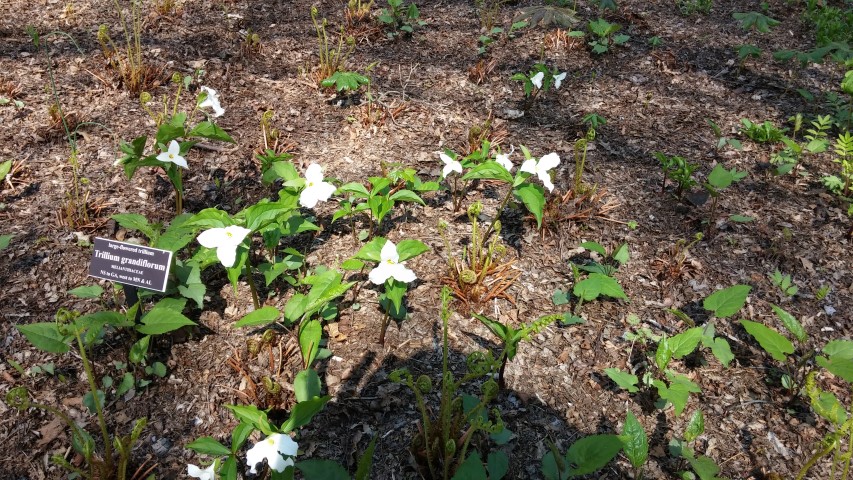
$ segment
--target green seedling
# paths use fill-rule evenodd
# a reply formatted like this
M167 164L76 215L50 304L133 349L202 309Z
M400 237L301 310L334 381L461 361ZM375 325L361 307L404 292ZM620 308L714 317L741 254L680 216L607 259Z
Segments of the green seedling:
M806 128L806 133L803 137L806 143L797 142L797 135L803 125L803 118L801 114L797 114L790 119L794 125L791 137L782 136L781 141L786 147L771 156L771 164L775 165L774 174L782 175L796 170L804 154L816 154L825 152L828 148L829 142L827 135L832 126L831 116L817 116L815 120L810 122L811 128Z
M849 475L850 460L849 447L845 453L844 448L845 443L849 444L853 438L853 416L851 416L850 407L846 408L839 400L834 393L821 389L817 384L816 377L817 372L811 372L806 377L804 389L814 411L830 423L831 429L818 443L817 451L809 458L798 473L796 480L802 480L821 458L831 456L831 463L830 476L824 478L833 480L838 479L848 480ZM844 346L839 345L835 351L836 355L848 357L853 355L853 343L847 341ZM846 382L852 381L848 377Z
M717 139L716 148L718 151L728 145L736 150L742 150L742 143L738 139L724 136L721 128L714 122L706 117L706 122L708 123Z
M786 129L779 129L774 124L769 121L764 121L762 124L754 123L747 119L742 119L741 122L743 125L741 132L755 142L764 143L775 143L781 141Z
M685 460L693 472L682 472L680 478L694 479L698 477L699 480L728 480L724 477L719 477L720 468L712 458L701 455L697 457L694 449L688 445L701 435L704 431L704 416L701 410L695 411L685 428L682 438L674 438L669 442L668 450L671 456Z
M713 5L713 0L676 0L676 4L681 14L685 16L690 16L696 13L700 13L705 15L709 14Z
M635 415L630 411L627 411L625 421L621 432L619 438L622 443L622 450L634 470L633 479L642 480L643 476L642 470L649 457L649 446L648 437L643 427L637 419Z
M621 29L621 25L609 22L600 18L593 21L589 21L588 28L593 37L589 44L592 48L593 53L597 54L601 54L605 53L615 46L624 45L631 37L624 34L614 34Z
M518 329L513 327L499 322L482 315L474 314L475 319L476 318L492 331L495 335L499 337L503 344L503 350L498 358L500 365L498 373L498 383L501 388L506 388L506 384L504 374L507 363L513 360L517 352L519 343L523 340L529 340L531 335L534 335L549 325L562 317L562 315L549 315L541 317L530 324L522 324Z
M544 28L552 24L568 29L570 29L581 21L577 17L577 10L565 5L549 4L545 4L521 8L518 14L513 20L513 22L526 21L532 29L541 24Z
M648 43L653 49L659 47L663 45L663 40L658 36L653 36L648 39Z
M402 34L408 35L412 35L416 27L426 26L426 22L419 19L420 15L417 5L413 2L404 7L403 0L388 0L388 8L384 8L377 19L391 29L387 33L388 38L392 39Z
M759 58L763 50L753 45L745 44L737 47L736 49L739 61L739 68L742 69L745 63L748 58Z
M851 193L851 183L853 180L853 136L848 132L844 132L837 137L834 147L834 152L837 156L832 161L841 165L840 177L834 175L822 177L823 182L826 187L834 193L845 197L849 197Z
M565 454L561 454L553 442L548 441L549 450L542 459L541 472L546 480L565 480L591 474L605 467L623 449L623 442L619 436L614 434L602 434L588 436L578 440L569 447Z
M732 184L740 181L747 176L747 172L738 170L734 168L730 170L725 169L721 164L717 164L711 172L703 186L712 199L708 222L708 233L710 234L715 227L716 216L718 201L722 191L726 189ZM732 215L731 221L750 221L750 217L736 216Z
M742 29L745 30L755 30L761 33L768 33L772 27L778 26L780 22L761 13L752 11L754 12L737 12L733 13L733 17L739 22Z
M425 205L423 199L415 192L387 177L369 177L367 186L358 182L353 182L343 185L338 189L338 193L349 194L348 198L339 203L340 207L333 215L333 221L348 216L354 221L354 216L362 212L369 213L369 236L380 230L383 221L399 202L415 203Z
M663 335L658 338L658 345L653 357L646 363L654 368L647 371L640 378L634 372L624 372L617 368L608 368L604 370L605 374L621 388L631 393L639 392L640 387L655 388L661 401L658 405L662 407L669 403L673 404L676 415L680 415L686 406L690 393L700 393L700 387L688 377L671 370L669 366L672 359L680 359L692 354L701 347L710 349L712 353L726 368L734 358L727 340L716 335L715 322L711 320L703 327L692 327L681 333L671 336ZM703 307L715 317L721 319L729 317L738 312L745 304L750 287L745 285L738 285L715 292L704 300ZM679 310L669 310L685 323L693 325L693 320ZM643 342L656 339L650 333L642 337Z
M344 26L342 25L338 34L338 40L336 49L333 41L330 46L330 36L327 31L328 22L326 18L319 19L319 11L316 6L312 6L310 12L312 21L317 35L319 63L313 77L317 84L330 77L336 72L345 69L347 60L355 47L355 39L351 36L345 35Z
M570 263L573 273L574 286L570 295L566 292L559 290L555 293L555 298L565 298L565 303L576 302L572 315L566 316L566 321L574 323L581 319L577 316L583 303L593 301L603 296L613 299L629 300L618 281L613 276L619 267L627 262L630 257L628 246L624 243L608 254L603 245L590 241L582 243L581 247L596 253L600 257L583 264Z
M788 297L792 297L797 294L799 288L792 284L791 275L784 275L777 269L773 274L769 275L771 282L777 287L778 287L783 295Z
M675 194L679 199L685 191L689 191L698 184L693 178L693 173L698 166L689 162L681 156L669 156L659 152L654 152L654 155L658 160L664 175L662 183L661 193L665 192L667 179L673 180L677 184Z

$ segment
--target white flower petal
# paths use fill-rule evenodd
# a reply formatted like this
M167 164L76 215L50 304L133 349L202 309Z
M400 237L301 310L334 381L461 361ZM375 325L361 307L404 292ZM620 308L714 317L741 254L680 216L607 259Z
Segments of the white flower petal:
M166 151L157 155L156 160L166 163L173 163L184 168L188 168L188 165L185 159L180 154L180 146L178 142L172 139Z
M384 284L387 279L392 277L393 271L393 266L396 264L392 264L385 262L380 262L375 268L370 271L368 277L371 282L377 285Z
M509 158L509 154L497 154L495 161L509 171L513 170L513 165Z
M567 72L564 72L554 76L554 86L555 90L560 88L562 81L565 79Z
M381 250L380 255L381 263L385 263L390 262L396 264L399 260L399 256L396 245L390 240L387 240Z
M203 480L215 480L215 461L207 468L202 470L202 469L194 465L190 464L188 465L187 472L189 476Z
M236 225L232 225L224 229L227 236L226 245L231 245L236 246L242 243L245 238L252 230Z
M537 164L536 167L537 172L545 172L550 170L556 167L560 164L560 159L558 153L552 152L542 157Z
M311 183L317 183L323 181L322 167L317 163L313 163L308 166L306 170L305 175L306 182Z
M266 458L269 467L277 472L281 473L289 466L294 466L293 458L284 459L282 455L292 457L297 454L298 444L287 435L276 433L257 443L248 451L246 457L251 473L257 474L256 466Z
M224 267L229 268L233 267L236 259L236 253L237 245L233 246L221 246L216 249L217 257Z
M520 171L523 172L532 174L536 174L536 168L537 164L535 159L528 159L523 162L520 168Z
M392 265L391 264L389 269L391 274L390 276L397 280L405 283L409 283L417 279L417 278L414 272L400 263L396 263Z
M548 192L553 192L554 186L552 182L551 181L550 173L546 171L538 173L538 177L542 182L545 187L550 191Z
M535 86L540 89L542 88L542 84L544 77L544 73L540 71L536 74L534 76L530 77L530 79L534 86Z
M212 228L205 231L198 235L197 240L203 246L209 248L216 248L228 240L228 235L226 232L225 228Z

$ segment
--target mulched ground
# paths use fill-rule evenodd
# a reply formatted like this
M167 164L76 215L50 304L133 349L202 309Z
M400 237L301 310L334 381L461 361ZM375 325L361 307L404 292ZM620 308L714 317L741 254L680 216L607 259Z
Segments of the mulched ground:
M587 131L581 119L592 111L608 119L590 146L584 182L598 185L600 213L554 222L542 233L516 210L504 211L502 239L520 275L509 296L482 306L489 315L514 323L565 310L550 301L555 289L571 289L569 259L581 254L580 242L628 243L632 259L616 273L631 302L589 302L581 311L586 324L545 329L523 344L507 371L508 387L495 402L515 437L504 447L512 463L509 478L537 478L549 438L563 451L580 436L620 431L626 409L635 413L651 437L647 478L671 478L686 465L667 456L666 446L696 409L704 411L706 429L695 449L719 462L724 476L735 478L793 477L829 426L778 386L778 371L736 321L717 321L717 330L729 338L737 359L726 370L710 355L674 366L703 387L680 416L654 407L648 394L630 395L614 386L602 370L637 363L640 347L623 339L633 314L657 334L687 329L667 308L679 308L701 322L701 301L713 291L739 283L753 286L743 318L775 325L770 303L780 303L807 326L810 349L849 335L853 283L846 206L822 187L820 177L838 170L829 155L809 156L800 178L771 176L767 169L771 147L744 141L744 151L717 150L707 118L735 137L740 118L784 124L791 115L824 113L819 102L807 102L795 91L834 92L843 74L831 65L800 67L772 62L769 51L813 47L812 34L796 6L770 1L770 13L783 24L768 35L742 31L731 13L758 9L758 4L717 0L710 15L681 16L672 2L626 0L604 17L623 26L631 41L597 57L581 42L558 37L553 26L525 29L490 46L486 57L477 56L478 13L470 2L425 1L418 4L425 25L410 38L388 39L369 22L346 65L361 72L373 63L371 92L381 117L367 118L364 105L330 105L333 94L316 88L317 43L308 2L184 1L168 16L145 7L143 52L160 85L149 89L156 100L167 94L170 73L204 70L200 83L218 90L227 113L217 123L236 139L237 147L192 150L185 181L187 211L216 206L232 213L275 192L263 185L252 152L263 144L259 118L267 109L300 168L316 161L341 181L360 181L397 162L413 167L426 179L440 174L439 150L467 148L470 130L490 120L504 147L526 145L536 157L554 151L564 160L555 175L556 193L565 194L573 184L573 144ZM80 403L86 389L77 355L58 357L35 350L12 326L50 320L60 307L92 312L102 306L67 295L68 289L97 282L86 277L91 248L79 246L94 237L131 238L108 215L136 211L153 221L169 222L174 200L168 182L159 170L143 169L129 182L114 165L119 141L154 132L153 122L105 62L95 33L102 22L121 38L110 1L28 2L13 0L0 20L0 94L21 100L23 107L0 106L0 160L13 159L21 169L0 190L0 233L16 234L0 263L1 394L23 384L39 402L58 406L95 432L95 421ZM453 210L448 194L427 194L427 206L396 210L383 233L393 240L417 237L433 249L408 263L420 278L407 295L412 317L390 328L384 345L377 344L380 317L377 288L365 283L359 294L360 309L341 308L340 318L326 327L333 356L319 364L332 401L300 435L301 458L330 458L352 468L360 452L378 435L373 478L420 478L408 449L419 419L411 392L387 380L389 372L402 366L439 380L441 352L438 294L449 253L457 256L472 225ZM247 343L258 334L230 327L252 307L245 284L234 295L221 268L211 268L205 276L210 300L205 311L189 311L199 328L158 339L152 353L170 368L167 377L128 397L107 400L112 426L125 433L141 415L150 421L135 454L135 464L155 464L158 478L179 478L199 457L182 446L206 434L226 441L235 422L223 405L249 402L252 381L272 369L266 352L250 357ZM715 232L691 248L682 271L675 275L672 246L704 230L709 206L692 206L660 191L661 175L652 151L682 156L699 165L701 179L718 163L748 171L750 176L723 192ZM0 401L0 442L8 448L0 463L3 479L61 478L62 473L46 459L56 453L71 455L68 433L44 412L16 413ZM70 148L49 112L51 69L64 110L80 123L79 158L92 216L89 225L68 225L61 212L71 190ZM330 224L334 201L314 210L323 231L292 240L313 265L338 265L361 247L346 225ZM519 119L523 88L509 78L542 60L568 74L560 91L547 93ZM472 318L455 313L449 334L453 365L460 371L469 352L497 346L489 331ZM293 336L284 332L275 339L274 362L285 385L301 365ZM116 335L94 350L99 373L110 373L112 360L124 360L132 338ZM483 200L485 214L493 216L504 190L482 181L465 201ZM782 298L766 276L777 269L792 275L800 293L791 300ZM72 36L43 36L51 60L36 51L22 27L29 23L44 34L58 29ZM345 20L340 2L316 4L334 32ZM625 479L631 475L627 461L619 458L596 477ZM26 369L54 361L58 375L19 375L11 360ZM734 48L753 43L766 53L740 65ZM482 57L495 64L479 85L468 74ZM507 27L526 1L503 6L500 23ZM584 21L598 17L597 7L581 2L577 16ZM821 384L850 401L842 384L824 377ZM436 225L447 221L452 252L447 252ZM244 48L248 31L260 35L260 51ZM731 213L753 217L751 224L726 221ZM273 292L266 303L282 307L286 298ZM106 294L102 307L113 308L121 298ZM822 286L832 287L825 300L814 295ZM656 49L647 42L654 35L663 41ZM822 465L810 478L826 478Z

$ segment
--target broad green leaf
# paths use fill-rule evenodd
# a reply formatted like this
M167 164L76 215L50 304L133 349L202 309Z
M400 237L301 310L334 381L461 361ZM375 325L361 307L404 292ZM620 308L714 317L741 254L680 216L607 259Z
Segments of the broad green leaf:
M151 335L145 335L131 346L128 356L129 361L133 364L142 364L146 359L150 343Z
M322 334L322 324L317 320L312 320L301 324L299 329L298 340L303 359L303 363L306 368L310 367L317 355Z
M122 380L116 388L115 395L118 396L122 396L132 388L134 384L135 380L134 376L131 372L127 372L122 376Z
M733 13L733 17L740 22L742 29L747 30L753 28L762 33L768 33L771 27L779 26L780 22L759 12L752 11L750 12L737 12Z
M200 137L232 143L236 143L232 137L214 123L208 121L204 121L195 126L186 136L189 137Z
M624 372L617 368L606 368L604 371L608 377L612 380L621 388L633 393L635 393L639 391L636 385L640 382L637 376L626 372Z
M800 342L805 342L807 338L807 335L803 327L795 317L786 311L776 305L770 304L777 316L788 331Z
M270 435L275 432L268 420L267 413L258 409L255 405L225 405L225 407L232 411L235 417L242 422L252 425L256 429L260 431L266 436Z
M587 278L579 282L574 286L573 291L574 295L582 298L586 301L590 301L595 299L600 295L604 295L612 298L623 299L627 300L627 297L616 279L600 273L591 273Z
M507 183L513 183L513 176L508 170L495 161L489 160L475 167L467 172L462 178L462 180L487 179L501 180Z
M834 358L853 359L853 341L847 340L832 340L823 347L822 352L829 356Z
M552 295L552 301L555 306L563 305L569 303L569 293L560 289L556 289Z
M265 284L268 286L277 278L287 270L287 267L284 262L277 262L273 264L269 263L264 263L260 264L257 268L264 276L265 280Z
M485 468L479 455L476 451L472 451L465 460L459 467L451 480L481 480L489 478Z
M703 307L714 314L718 318L726 318L735 314L744 306L748 295L751 290L751 286L745 285L734 285L734 286L715 292L706 298L703 303Z
M237 475L238 467L236 458L233 454L225 459L219 470L221 480L238 480L238 473Z
M312 399L297 403L292 409L290 417L281 426L282 433L288 433L309 423L313 416L320 412L326 404L331 398L330 396L325 396L321 397L316 397Z
M835 356L828 359L818 355L816 362L831 373L843 379L848 382L853 383L853 359L846 358Z
M672 349L669 345L669 339L664 335L659 342L656 350L655 357L655 362L658 369L662 371L665 370L668 364L672 357Z
M16 325L16 328L26 337L28 341L41 350L51 353L65 353L69 351L69 344L72 337L65 336L60 333L56 322L46 322L24 325Z
M99 298L103 292L103 288L99 285L91 285L89 286L81 286L71 290L68 290L67 294L68 293L82 299Z
M489 480L500 480L507 474L509 467L509 461L505 453L500 450L490 452L487 458L487 468L489 476Z
M712 459L706 456L700 456L696 458L691 457L687 457L689 464L700 480L722 480L716 475L719 473L720 469Z
M337 270L327 270L318 274L309 276L303 279L303 283L312 286L306 298L304 307L305 313L312 313L319 310L331 301L342 295L355 284L355 282L341 283L342 276Z
M270 306L265 306L246 315L234 324L233 324L232 328L250 327L254 327L271 323L275 321L280 317L281 313L276 307Z
M4 249L8 248L9 245L11 240L14 236L14 234L2 234L4 235L0 235L0 250L4 250Z
M668 345L672 352L672 358L679 359L695 351L702 337L703 331L702 327L693 327L668 339Z
M310 459L297 462L294 467L302 473L305 480L350 480L348 472L340 465L336 462L331 460L315 459Z
M762 324L742 319L740 322L744 327L748 333L754 337L762 348L776 360L781 362L785 362L788 354L794 353L794 346L789 340L774 330Z
M161 308L158 306L147 313L142 319L142 324L136 327L137 331L145 335L158 335L170 332L189 325L195 325L197 324L178 311L167 308Z
M388 240L383 237L374 237L371 241L364 245L356 254L354 258L366 261L376 262L380 262L381 258L381 249Z
M353 258L341 262L340 269L348 271L361 270L366 265L363 261Z
M401 240L396 246L399 257L399 262L401 262L415 257L425 252L429 251L429 247L421 241L412 239Z
M423 205L426 205L422 198L415 193L410 190L403 189L396 192L389 197L390 200L397 201L402 201L416 203Z
M212 437L207 436L199 438L185 446L187 448L201 454L215 456L226 456L231 454L231 450L223 445Z
M297 373L293 383L295 395L298 402L305 401L321 395L322 383L316 371L312 369L306 369Z
M740 223L749 223L754 221L754 217L747 216L736 214L734 214L729 216L729 220L733 222Z
M645 431L633 413L629 410L627 412L622 431L619 437L622 443L625 454L632 466L637 470L644 465L648 458L649 450L648 439Z
M848 418L848 414L840 402L834 394L819 389L815 392L809 392L810 402L814 411L827 420L838 426L842 425Z
M612 258L615 260L621 265L623 265L629 261L630 257L630 253L628 248L627 243L624 243L613 253Z
M544 190L541 186L531 183L523 183L513 189L513 193L518 197L528 210L533 215L537 222L537 228L541 228L543 213L545 202Z
M685 376L668 372L667 375L670 381L669 387L662 380L654 380L653 384L657 388L659 396L664 400L673 404L676 416L680 415L685 407L690 393L699 393L701 390L698 385Z
M606 466L619 452L622 448L622 442L617 435L609 434L586 436L571 445L566 454L566 459L570 467L569 476L578 476L592 473Z
M704 432L704 416L701 410L696 410L689 420L684 433L684 440L687 442L691 442L694 440Z
M718 337L713 340L711 347L712 354L726 367L728 367L731 361L735 358L732 352L729 344L727 340L720 337Z
M154 237L156 233L154 227L150 225L146 217L140 214L130 213L126 213L122 214L115 214L110 217L116 221L119 225L128 230L137 230L144 234L148 238L150 239Z
M96 390L94 396L92 391L88 391L84 396L82 400L82 404L92 413L96 412L98 408L103 409L105 400L105 393L101 390ZM98 404L96 407L95 401L97 397Z
M3 162L0 162L0 183L4 180L11 170L12 164L12 160L7 160Z

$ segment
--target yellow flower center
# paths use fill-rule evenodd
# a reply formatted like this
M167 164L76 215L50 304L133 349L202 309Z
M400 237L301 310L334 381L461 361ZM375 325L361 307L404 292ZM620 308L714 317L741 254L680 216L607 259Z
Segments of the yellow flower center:
M231 232L230 232L225 232L226 234L229 238L234 236L233 235Z
M314 186L314 182L308 182L308 187L312 187Z
M175 155L170 153L169 152L168 156L170 160L173 160L175 157Z

